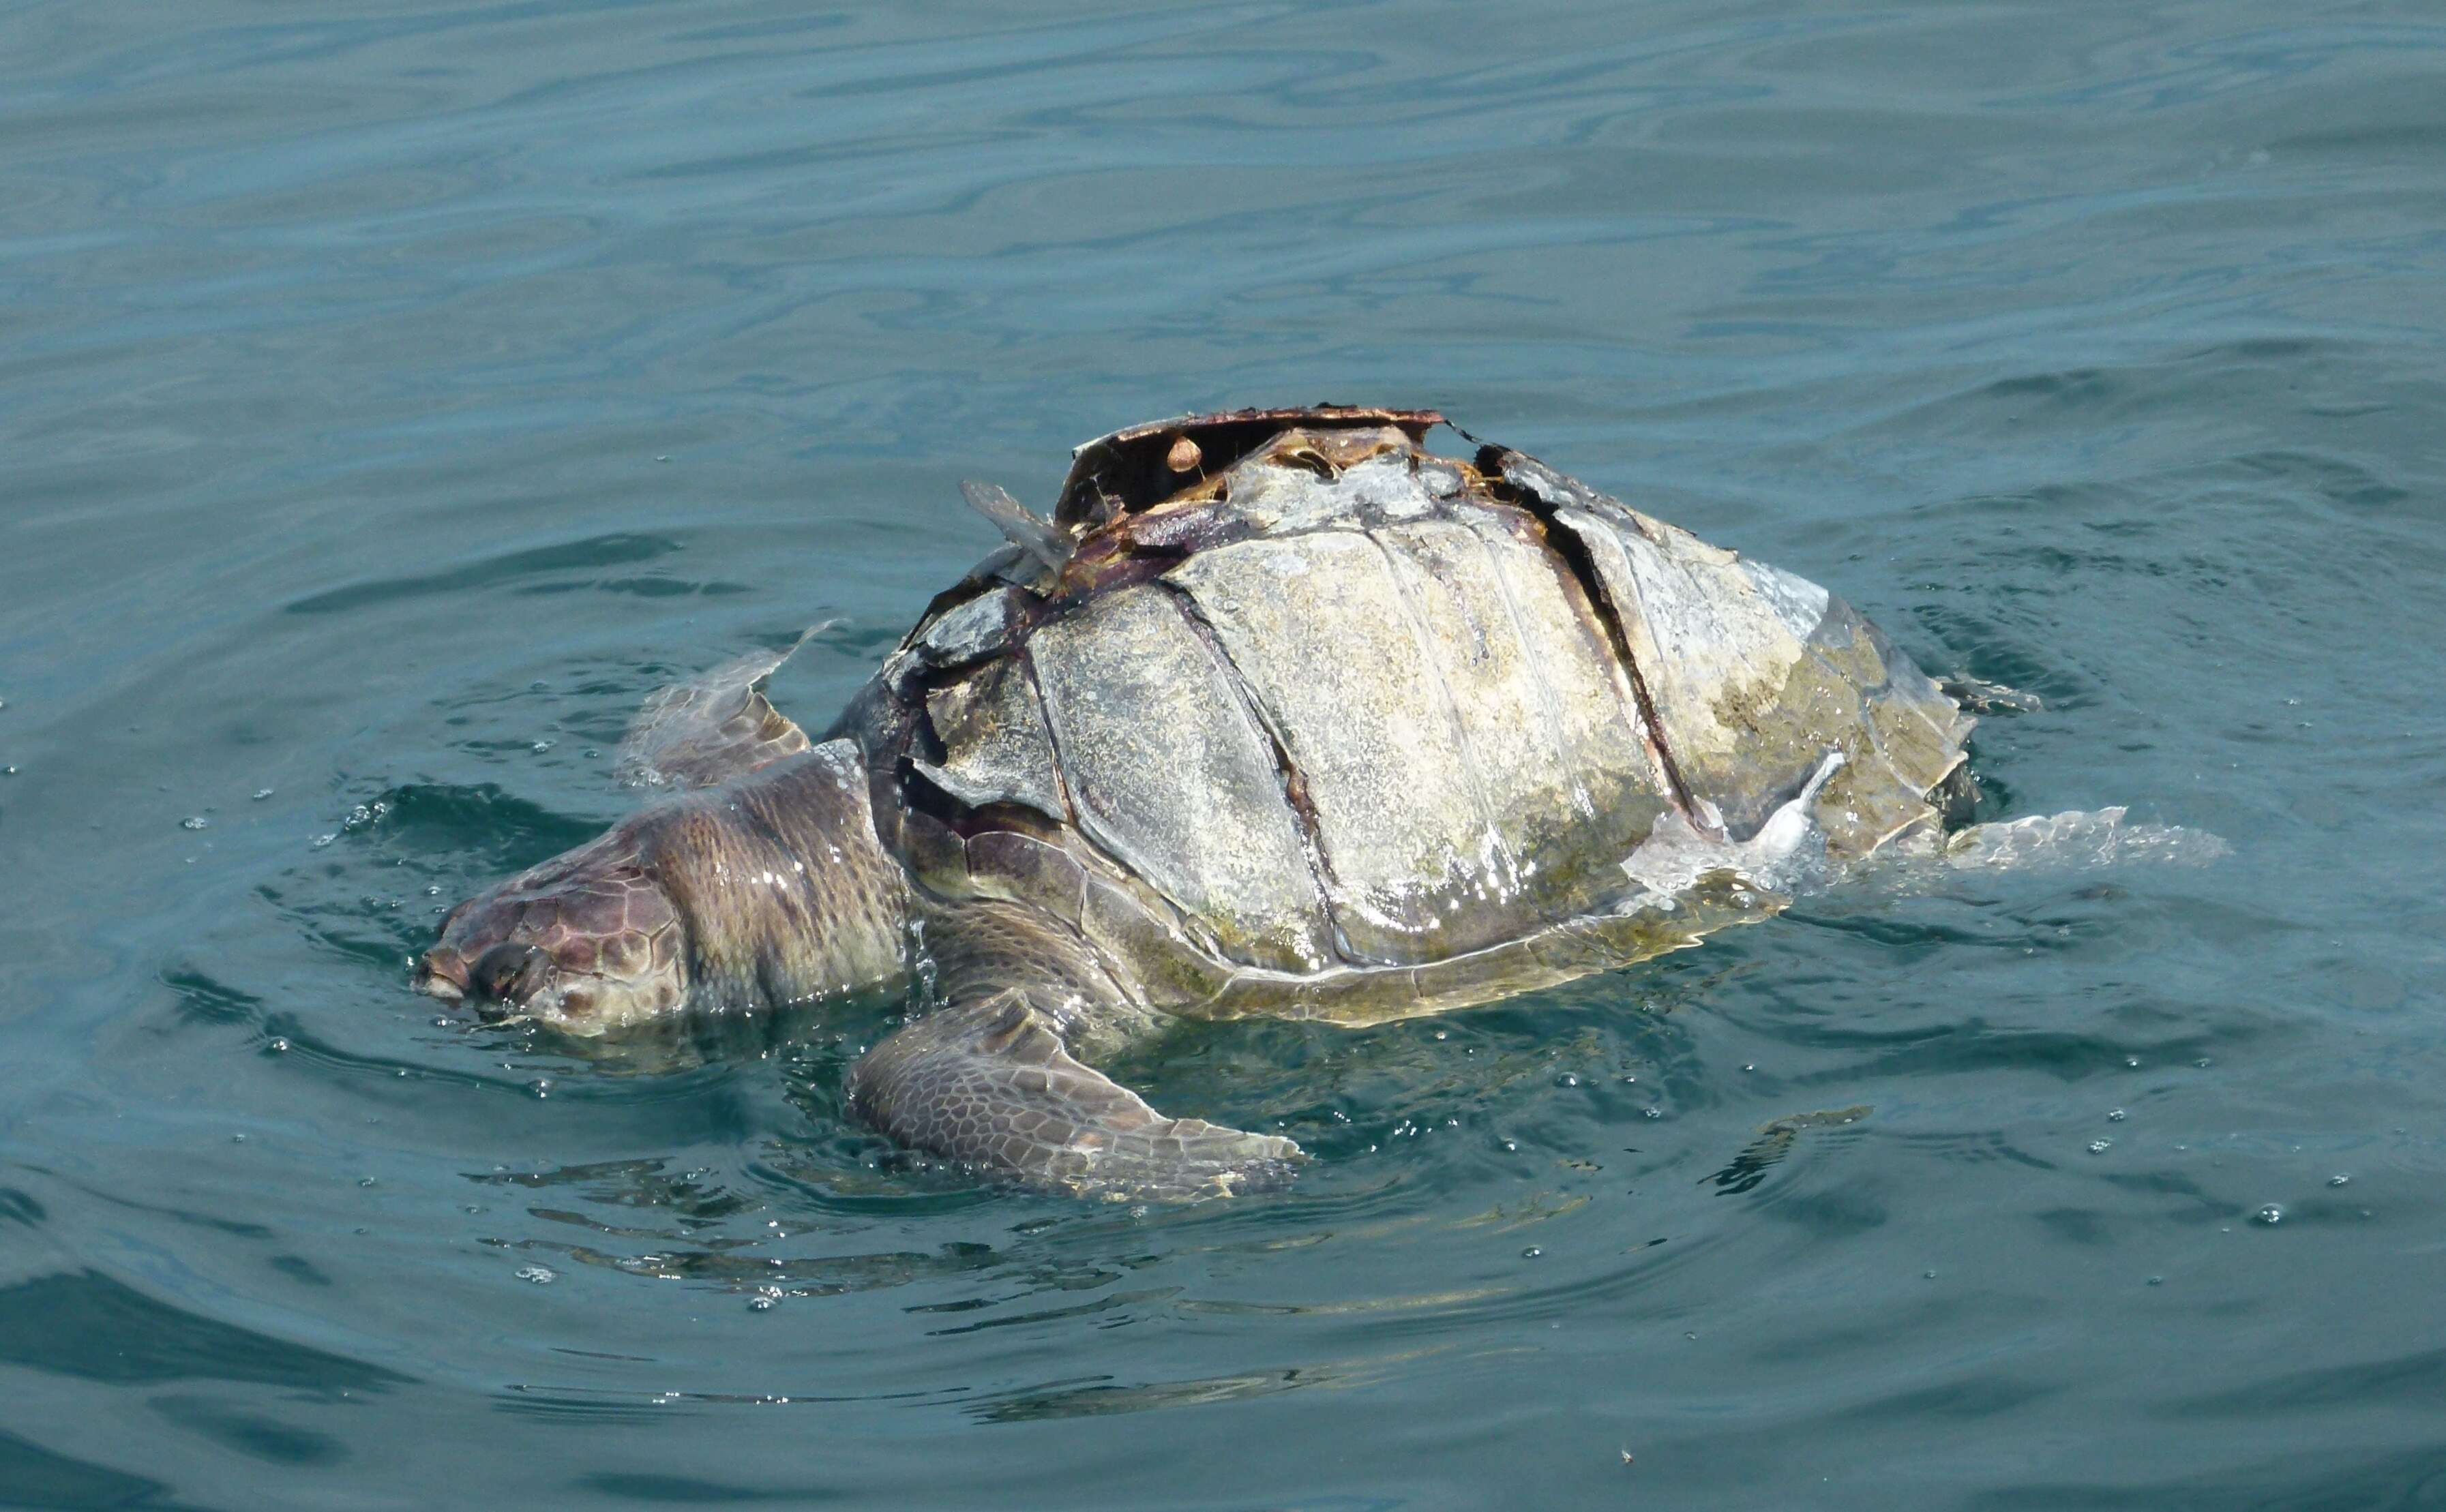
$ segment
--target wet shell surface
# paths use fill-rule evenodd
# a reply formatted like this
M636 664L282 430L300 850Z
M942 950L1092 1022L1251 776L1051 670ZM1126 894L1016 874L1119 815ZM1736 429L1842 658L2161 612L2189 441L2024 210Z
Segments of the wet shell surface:
M1847 863L1938 820L1930 795L1960 765L1970 719L1869 623L1816 584L1708 545L1519 454L1493 446L1457 459L1425 450L1432 412L1324 409L1208 417L1138 427L1082 446L1051 521L1006 522L1015 543L936 601L837 729L862 743L892 842L921 885L944 899L1007 898L1045 907L1138 975L1148 1002L1176 1011L1295 1013L1355 1021L1431 1011L1650 955L1769 905L1729 877L1662 897L1636 857L1669 843L1739 847L1799 796L1827 860Z

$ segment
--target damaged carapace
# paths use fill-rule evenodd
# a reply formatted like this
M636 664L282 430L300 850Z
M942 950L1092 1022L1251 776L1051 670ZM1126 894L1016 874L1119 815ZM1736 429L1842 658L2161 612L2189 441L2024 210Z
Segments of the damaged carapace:
M984 482L965 490L1008 542L934 601L824 737L809 748L758 690L769 655L658 698L627 756L642 775L690 791L456 913L426 971L445 997L484 989L465 962L513 962L518 1010L578 1033L601 1031L671 996L603 981L612 953L566 944L576 922L600 914L663 920L688 995L701 1002L769 1002L882 988L913 992L918 1012L852 1070L852 1106L903 1143L1031 1181L1116 1195L1191 1195L1278 1178L1299 1152L1289 1139L1160 1114L1092 1064L1127 1040L1180 1019L1264 1014L1359 1024L1457 1008L1639 961L1781 907L1790 889L1899 847L1935 852L1962 793L1966 715L1868 622L1814 583L1709 545L1511 449L1478 443L1451 457L1428 449L1435 411L1320 406L1182 418L1120 431L1080 447L1048 517ZM2121 818L2063 832L2117 834Z

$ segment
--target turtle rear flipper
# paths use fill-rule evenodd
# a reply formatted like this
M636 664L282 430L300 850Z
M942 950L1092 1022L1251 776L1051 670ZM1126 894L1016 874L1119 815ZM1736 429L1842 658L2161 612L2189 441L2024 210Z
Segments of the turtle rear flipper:
M2074 811L1971 826L1942 838L1934 858L1954 869L2071 868L2138 861L2204 865L2231 853L2227 842L2207 831L2167 824L2130 821L2127 809L2119 806L2095 811Z
M1965 710L1976 714L2018 714L2042 711L2047 705L2039 694L1963 674L1938 681L1941 691Z
M1170 1118L1070 1054L1061 1032L1061 1006L1041 990L1012 988L969 1005L941 1009L900 1029L858 1061L850 1073L851 1101L863 1117L895 1140L931 1153L1025 1182L1118 1200L1180 1200L1279 1186L1303 1152L1289 1139L1250 1133L1193 1118Z
M621 780L632 786L693 789L730 780L811 747L803 729L774 708L761 689L765 679L812 637L829 626L820 625L808 629L787 649L755 651L687 681L658 690L647 698L619 746L616 766Z

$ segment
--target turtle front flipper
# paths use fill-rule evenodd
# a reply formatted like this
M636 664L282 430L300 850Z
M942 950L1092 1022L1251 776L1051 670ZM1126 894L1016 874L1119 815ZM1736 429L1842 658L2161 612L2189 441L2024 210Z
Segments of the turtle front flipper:
M809 749L810 741L799 725L778 712L761 690L764 680L825 625L812 627L784 651L755 651L684 681L655 691L641 706L619 748L616 765L622 780L635 786L690 789L714 785L751 773L781 758Z
M857 1062L849 1078L852 1106L877 1129L907 1146L1026 1183L1118 1200L1183 1200L1280 1185L1302 1154L1294 1141L1158 1113L1138 1095L1073 1057L1064 1040L1061 1005L1042 991L1014 987L968 1005L938 1010L897 1031Z
M945 1004L892 1034L851 1068L851 1106L864 1120L906 1146L1034 1185L1122 1200L1186 1200L1281 1185L1303 1154L1294 1141L1159 1113L1138 1095L1077 1058L1082 1046L1108 1047L1150 1026L1156 1017L1074 931L1033 908L994 899L934 906L921 922L934 987Z

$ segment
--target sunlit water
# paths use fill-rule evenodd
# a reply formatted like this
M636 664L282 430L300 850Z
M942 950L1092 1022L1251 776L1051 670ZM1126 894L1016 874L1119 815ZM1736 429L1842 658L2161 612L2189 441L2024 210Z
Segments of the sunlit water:
M2445 1098L2446 28L2418 6L1509 7L798 8L775 3L288 7L22 5L0 16L0 1500L45 1507L566 1506L733 1501L884 1506L2393 1506L2446 1502ZM906 1162L843 1117L840 1073L884 1011L702 1030L596 1055L437 1016L404 977L443 905L622 814L610 749L643 694L676 675L843 615L776 681L781 703L820 727L927 599L991 544L954 483L980 475L1044 504L1075 440L1181 409L1321 399L1422 404L1851 597L1928 665L2036 690L2046 710L1985 722L1975 754L2008 814L2121 802L2232 842L2220 867L1977 879L1929 897L1847 891L1642 970L1460 1017L1357 1033L1258 1022L1183 1033L1125 1069L1164 1108L1286 1129L1321 1156L1287 1195L1146 1213L994 1188Z

